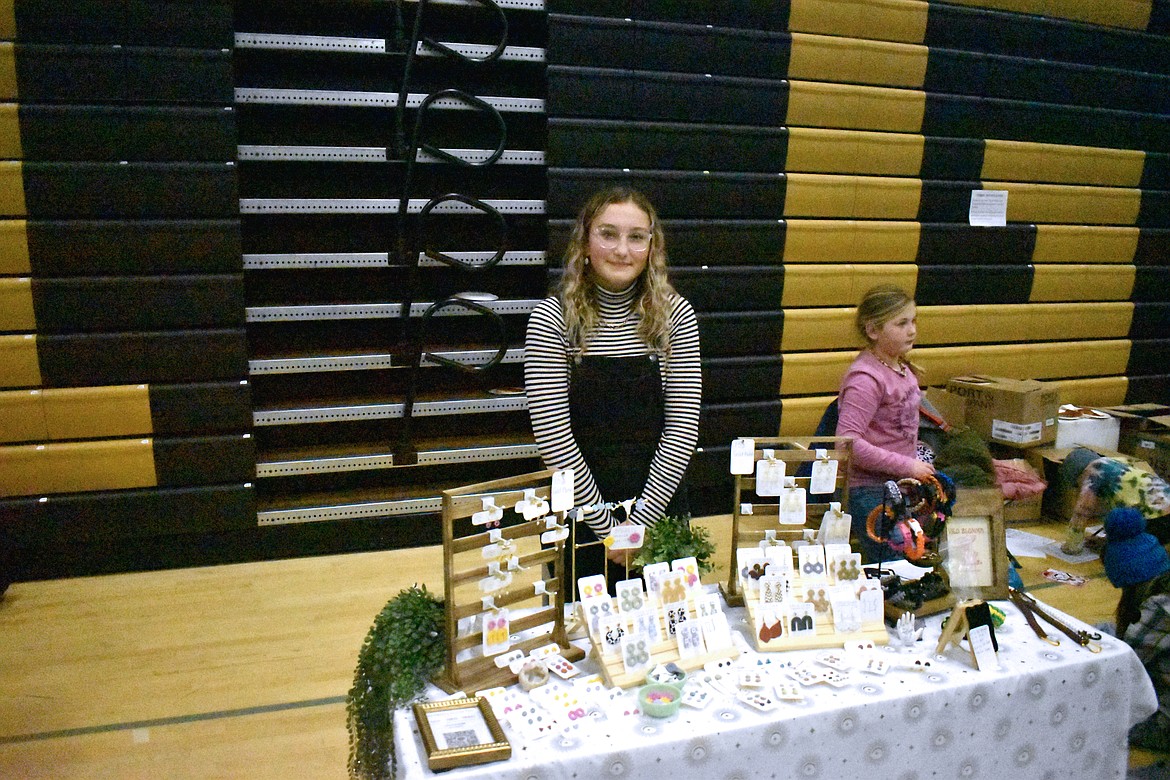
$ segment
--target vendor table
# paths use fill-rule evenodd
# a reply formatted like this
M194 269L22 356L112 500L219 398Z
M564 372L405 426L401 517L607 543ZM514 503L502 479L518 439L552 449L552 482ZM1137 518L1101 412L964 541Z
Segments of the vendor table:
M1055 648L1039 639L1010 602L995 602L1008 616L997 632L999 669L976 670L965 647L951 646L940 656L935 655L943 614L927 618L923 639L912 649L900 648L896 639L870 652L895 664L917 657L929 659L931 667L920 673L901 666L879 676L853 671L851 684L838 689L822 684L801 688L805 698L763 713L720 694L703 710L684 708L665 720L642 715L579 719L553 734L526 741L501 718L514 750L511 760L442 772L449 779L501 777L530 780L613 777L652 778L922 778L991 778L1003 780L1125 777L1128 762L1127 731L1155 711L1157 703L1152 685L1134 652L1120 640L1105 636L1096 655L1052 630L1061 641ZM400 777L432 777L410 709L396 714ZM767 674L777 683L792 683L781 666L816 659L824 650L766 653L744 652L735 665L752 669L763 658L772 661ZM726 610L734 631L748 631L743 609ZM1077 627L1089 627L1052 609L1047 610ZM597 671L594 660L578 663L588 674ZM636 688L625 694L634 702Z

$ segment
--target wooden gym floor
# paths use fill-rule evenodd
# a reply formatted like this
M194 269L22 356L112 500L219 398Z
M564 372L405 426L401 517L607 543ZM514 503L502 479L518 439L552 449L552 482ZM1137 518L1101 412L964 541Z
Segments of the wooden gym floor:
M419 582L442 594L441 548L428 548L14 584L0 606L0 778L248 778L252 779L345 778L348 746L344 703L360 644L381 606L403 588ZM1025 584L1040 600L1092 623L1110 619L1118 593L1105 578L1099 561L1073 566L1054 559L1023 558ZM1081 587L1049 583L1040 573L1049 566L1087 577ZM722 516L699 521L711 528L722 558L727 548L729 518ZM1060 539L1061 525L1043 522L1018 528ZM1146 765L1160 756L1133 751L1131 765Z

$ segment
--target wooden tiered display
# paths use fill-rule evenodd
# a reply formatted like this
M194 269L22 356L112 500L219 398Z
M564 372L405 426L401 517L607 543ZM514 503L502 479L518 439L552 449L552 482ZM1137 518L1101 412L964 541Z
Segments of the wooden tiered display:
M521 569L513 574L513 582L491 594L495 607L521 607L523 615L510 621L510 633L529 632L529 637L510 646L526 652L553 643L560 646L562 656L571 661L581 659L585 652L570 643L565 629L564 612L565 576L562 551L564 540L543 549L539 540L552 513L527 522L512 509L532 489L536 497L549 500L553 470L537 472L443 491L443 538L447 657L446 669L435 684L449 692L516 684L518 676L507 667L498 668L492 657L485 657L480 649L483 635L479 629L459 635L459 621L488 613L478 583L490 574L481 552L491 541L491 531L471 524L470 517L483 510L485 497L504 510L499 535L515 545Z
M689 672L703 668L708 662L737 658L741 654L738 646L732 642L724 649L684 658L680 656L677 640L668 634L661 608L656 609L659 622L659 636L665 637L651 648L651 667L673 663ZM590 633L593 656L597 661L607 686L625 688L646 683L646 672L630 673L626 671L620 652L608 653L602 652L605 645L603 638ZM693 601L688 600L688 620L697 620L698 616ZM589 625L578 604L578 614L584 625Z
M754 460L763 459L763 449L772 449L776 459L784 461L788 476L796 474L801 466L812 464L817 458L816 449L825 450L828 459L837 462L836 489L833 494L816 495L808 493L806 505L806 519L804 525L780 525L777 498L755 496L755 475L734 475L734 489L729 576L723 590L727 603L735 607L744 604L737 573L736 552L740 547L753 547L764 541L770 531L777 540L795 541L803 538L806 529L819 529L821 520L832 502L840 502L842 509L848 511L847 492L852 446L852 437L818 437L756 438ZM810 481L808 476L796 476L796 485L807 489Z
M874 620L861 622L858 630L846 632L838 631L834 623L832 612L828 607L829 580L823 579L814 580L803 578L794 566L791 580L793 593L797 601L803 603L822 604L815 611L815 631L792 633L791 616L785 615L782 605L772 605L762 604L758 591L748 589L740 581L739 586L744 599L753 641L757 650L763 652L832 647L840 647L845 643L857 641L870 641L876 644L886 644L890 640L884 621L880 615ZM779 636L762 636L763 618L769 607L774 609L775 616L782 624ZM879 584L871 579L872 586L880 590Z

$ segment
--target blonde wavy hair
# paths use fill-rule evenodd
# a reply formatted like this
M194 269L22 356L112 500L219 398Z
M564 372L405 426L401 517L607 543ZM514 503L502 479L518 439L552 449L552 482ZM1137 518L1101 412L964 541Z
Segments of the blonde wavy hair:
M598 317L597 291L587 259L590 232L594 221L601 212L610 205L629 203L646 213L651 225L651 241L646 268L636 283L640 286L633 310L641 317L636 331L651 350L665 357L669 356L669 323L673 297L678 295L668 280L665 238L656 211L644 194L629 187L615 186L598 192L586 203L574 224L564 258L564 270L558 290L566 326L566 337L571 348L583 350L586 341L597 325Z

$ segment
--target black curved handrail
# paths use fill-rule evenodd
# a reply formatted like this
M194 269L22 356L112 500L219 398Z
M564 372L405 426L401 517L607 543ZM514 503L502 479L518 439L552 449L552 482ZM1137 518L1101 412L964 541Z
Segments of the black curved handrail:
M470 64L482 64L492 62L500 58L506 48L509 30L508 21L501 7L493 0L473 0L495 12L502 25L500 40L491 53L483 57L471 57L451 48L440 42L425 36L421 39L424 44L454 59Z
M449 193L431 199L419 212L420 223L436 206L449 201L457 201L473 207L493 217L499 230L498 250L486 261L477 265L445 254L428 246L424 246L424 254L429 258L471 273L480 273L496 266L506 254L506 243L508 228L505 218L496 208L477 198L456 193Z
M485 167L493 164L499 160L505 150L507 139L507 129L502 114L493 106L477 96L455 88L448 88L430 94L421 102L417 111L414 132L412 138L412 146L449 162L469 167ZM500 136L496 147L486 160L477 163L453 155L438 147L418 140L423 136L425 119L430 106L437 101L450 98L457 99L492 117Z
M485 371L501 363L506 354L508 347L506 326L501 316L489 307L475 301L454 295L432 304L421 317L417 328L419 363L425 359L472 374ZM449 306L459 306L488 316L496 327L499 337L497 352L487 362L480 366L466 364L429 352L422 352L421 345L424 340L429 320L441 310Z

